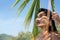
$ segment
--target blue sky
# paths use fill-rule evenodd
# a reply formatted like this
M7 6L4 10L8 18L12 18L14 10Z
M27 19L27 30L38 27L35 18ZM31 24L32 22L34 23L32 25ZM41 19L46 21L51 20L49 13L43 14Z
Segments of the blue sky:
M11 9L12 4L15 2L15 0L0 0L0 34L3 34L4 33L10 35L16 36L18 33L22 31L25 31L25 29L24 26L22 25L25 18L25 17L28 10L27 9L29 9L30 2L29 5L26 6L26 8L23 10L22 14L16 19L17 14L14 13L15 13L20 3L17 6ZM59 13L60 13L60 5L59 5L60 4L60 0L55 0L55 9L57 13L60 15ZM48 5L48 0L42 0L40 1L41 2L41 6L42 8L47 8ZM30 25L29 31L32 31L32 24ZM22 1L21 1L22 2ZM31 2L31 1L30 1ZM28 30L28 29L27 29Z

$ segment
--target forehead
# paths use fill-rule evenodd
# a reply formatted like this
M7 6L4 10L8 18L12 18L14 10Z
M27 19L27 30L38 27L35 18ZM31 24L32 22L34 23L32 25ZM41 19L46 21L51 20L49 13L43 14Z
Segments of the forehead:
M44 15L46 14L44 13L46 12L42 11L38 13L37 16Z

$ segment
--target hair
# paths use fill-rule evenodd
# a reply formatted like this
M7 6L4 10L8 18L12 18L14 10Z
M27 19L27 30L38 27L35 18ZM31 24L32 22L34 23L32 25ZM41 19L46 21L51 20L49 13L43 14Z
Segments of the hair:
M53 32L51 31L58 33L56 27L55 22L56 21L52 20L52 12L50 10L50 18L49 19L51 20L52 24L52 26L49 26L48 31L49 32ZM48 9L42 8L41 7L38 11L38 13L42 11L44 11L46 15L44 16L47 16Z

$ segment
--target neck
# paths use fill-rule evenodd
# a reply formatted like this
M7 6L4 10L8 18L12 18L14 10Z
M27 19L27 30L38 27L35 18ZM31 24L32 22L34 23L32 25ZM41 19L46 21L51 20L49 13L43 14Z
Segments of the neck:
M43 34L48 33L48 28L41 28L41 33Z

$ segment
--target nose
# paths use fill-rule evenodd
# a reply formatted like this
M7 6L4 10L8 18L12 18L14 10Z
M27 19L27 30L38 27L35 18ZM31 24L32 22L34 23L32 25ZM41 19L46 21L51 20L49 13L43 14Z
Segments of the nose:
M40 22L40 18L36 18L36 22Z

